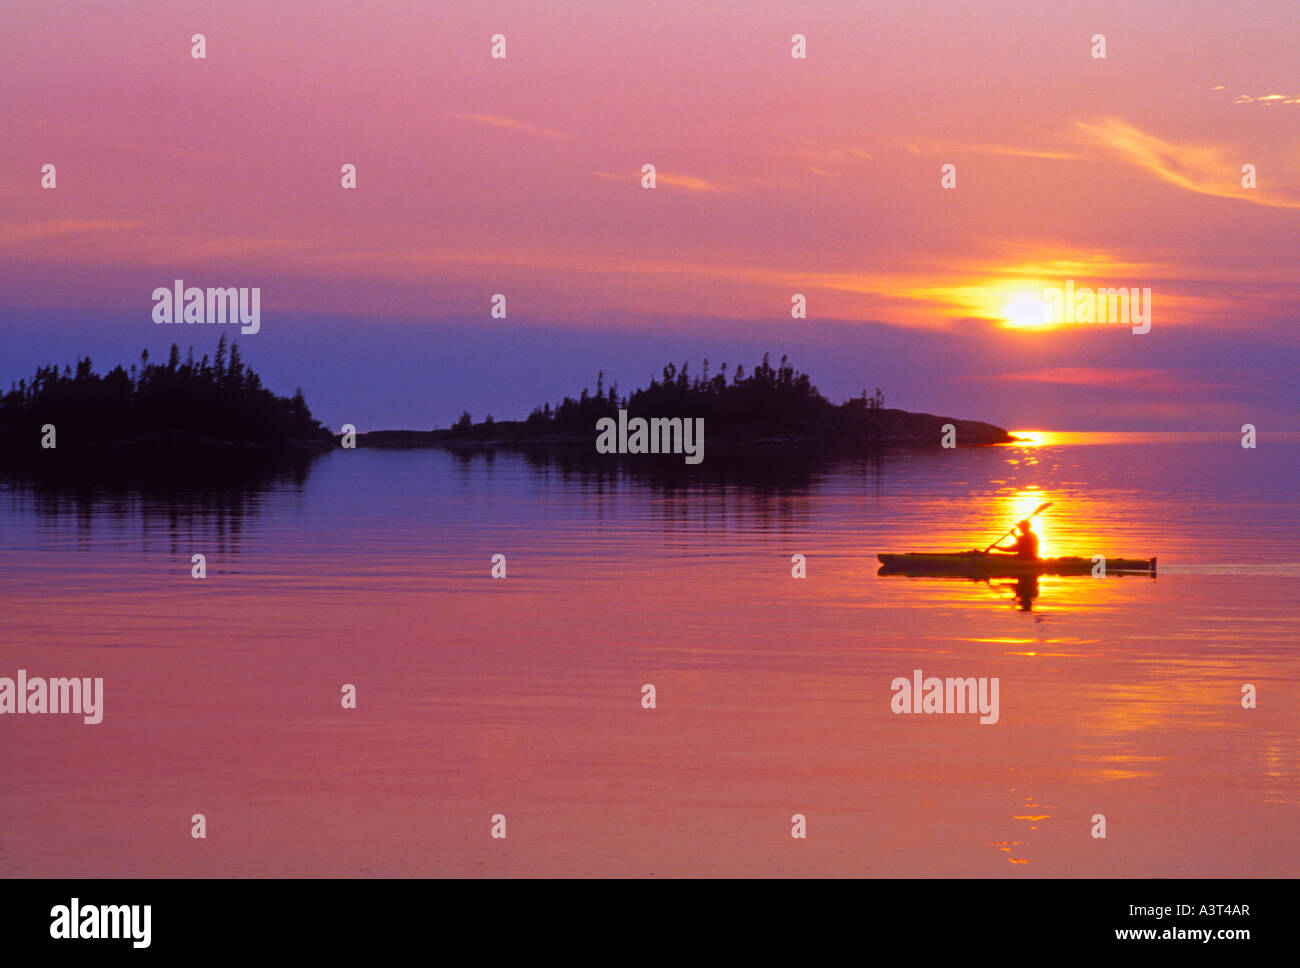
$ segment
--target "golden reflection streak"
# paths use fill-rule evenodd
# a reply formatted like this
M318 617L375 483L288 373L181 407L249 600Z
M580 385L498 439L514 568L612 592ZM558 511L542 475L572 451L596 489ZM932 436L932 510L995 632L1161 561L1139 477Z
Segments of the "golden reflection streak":
M1016 429L1009 432L1017 439L1012 443L1004 446L1035 449L1040 447L1078 445L1098 436L1094 433L1029 429Z

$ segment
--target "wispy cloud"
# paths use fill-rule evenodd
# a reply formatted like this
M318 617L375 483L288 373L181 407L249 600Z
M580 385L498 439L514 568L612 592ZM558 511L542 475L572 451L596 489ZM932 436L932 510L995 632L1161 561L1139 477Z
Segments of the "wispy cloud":
M696 192L724 192L734 190L732 186L726 185L689 175L657 172L657 182Z
M1141 130L1117 118L1107 118L1093 123L1079 122L1075 126L1087 140L1110 151L1123 161L1146 171L1163 181L1196 193L1245 201L1272 207L1300 208L1300 201L1270 191L1243 189L1237 186L1242 162L1240 152L1217 144L1181 144L1165 140Z
M1004 373L992 377L998 381L1041 383L1099 388L1108 387L1131 389L1138 386L1146 393L1176 393L1220 391L1228 385L1223 382L1197 379L1190 374L1170 369L1137 368L1069 367L1054 367L1040 370Z
M154 267L188 260L196 264L223 259L264 260L267 255L282 255L288 260L319 250L327 245L319 238L250 238L245 236L169 234L157 221L128 221L108 219L54 219L28 222L0 222L0 251L15 261L25 261L37 246L43 254L56 253L64 263Z
M665 172L661 170L656 170L655 177L656 185L665 185L694 192L732 192L736 190L736 186L689 175ZM620 181L641 181L641 172L623 174L598 171L591 171L594 176L607 180Z
M1300 96L1277 94L1272 94L1257 96L1253 96L1245 94L1239 94L1233 102L1238 104L1255 103L1260 103L1268 105L1279 104L1300 104Z
M984 154L1003 156L1034 158L1052 160L1084 160L1084 156L1058 148L1040 147L1010 146L1006 145L932 141L932 142L898 142L895 146L916 155L941 153Z
M56 244L61 243L72 244L81 243L93 238L101 238L108 234L128 232L146 226L146 222L105 219L79 219L65 218L23 222L0 222L0 248L22 247L31 243Z
M553 138L563 138L563 134L552 129L516 119L492 115L476 114L455 114L450 116L454 119L461 120L488 126L511 130L540 137Z
M873 160L872 154L865 149L855 146L840 147L808 141L804 141L793 149L793 156L808 167L826 170Z

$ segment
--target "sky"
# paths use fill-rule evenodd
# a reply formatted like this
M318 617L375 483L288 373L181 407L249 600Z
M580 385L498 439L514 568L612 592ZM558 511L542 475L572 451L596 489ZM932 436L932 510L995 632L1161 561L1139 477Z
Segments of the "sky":
M1300 430L1295 374L1300 330L1300 3L1018 2L546 2L96 3L8 0L0 9L0 385L87 353L102 369L178 343L211 353L220 327L155 325L152 290L174 284L261 288L261 331L239 337L245 360L282 394L300 386L320 420L366 429L447 426L462 409L507 420L594 382L598 371L630 390L673 361L753 364L762 353L785 354L834 400L881 386L888 405L1029 428L1073 430ZM1071 279L1077 286L1151 289L1151 331L1113 325L1044 325L1024 308ZM792 294L806 296L807 318L791 317ZM356 189L341 187L342 165L356 165ZM491 317L493 294L506 295L506 319ZM56 165L56 188L41 188L44 164ZM793 35L806 37L806 58L791 57ZM192 57L193 34L205 35L206 58ZM655 165L656 187L642 187L642 165ZM945 164L955 165L956 188L940 185ZM492 58L493 35L505 35L505 58ZM1242 186L1245 164L1255 166L1256 187Z

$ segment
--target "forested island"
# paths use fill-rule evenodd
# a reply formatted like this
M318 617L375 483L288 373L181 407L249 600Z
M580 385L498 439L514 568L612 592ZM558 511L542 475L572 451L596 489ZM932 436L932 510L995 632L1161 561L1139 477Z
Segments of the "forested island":
M165 463L179 471L186 461L249 455L267 460L283 454L338 446L341 439L313 417L300 389L291 397L276 396L241 359L238 345L221 338L213 358L184 356L174 344L165 363L151 360L146 349L138 364L97 375L90 358L78 358L74 366L47 365L0 397L0 465L59 464L81 467L114 463ZM729 373L726 363L711 373L707 359L697 373L670 363L644 387L623 394L598 373L595 388L539 405L524 420L496 421L490 415L476 423L467 411L449 429L393 430L355 434L357 447L443 447L455 450L516 449L534 453L595 454L598 422L628 417L702 419L710 453L721 456L781 452L820 455L871 451L894 446L939 447L945 425L952 424L956 446L1003 444L1014 439L1006 430L983 422L885 408L881 390L834 404L784 356L775 368L767 355L749 373L741 364Z
M1014 439L1006 430L987 423L886 408L881 390L836 404L821 394L806 373L797 371L784 355L774 368L768 353L749 373L739 364L729 376L726 363L710 376L708 359L693 377L687 363L665 365L660 378L652 377L648 386L620 396L617 384L605 385L603 373L598 375L595 389L584 388L577 397L567 396L552 406L549 402L536 407L524 421L496 421L489 415L477 423L467 411L449 428L426 431L379 431L356 435L358 446L394 447L439 446L455 449L507 448L530 449L593 447L597 421L617 418L620 410L632 416L704 418L711 450L787 450L833 453L912 445L938 447L946 424L953 424L957 446L1009 443Z
M133 459L170 454L281 450L293 446L329 447L334 441L330 431L313 418L300 389L291 397L279 396L264 387L260 377L242 362L237 342L228 346L223 335L212 358L195 359L192 348L183 360L175 343L166 362L151 362L147 349L129 369L119 365L101 375L96 373L90 358L80 358L60 371L56 364L39 368L31 379L18 380L0 399L0 461L11 463L40 454L56 460L73 456L129 457Z

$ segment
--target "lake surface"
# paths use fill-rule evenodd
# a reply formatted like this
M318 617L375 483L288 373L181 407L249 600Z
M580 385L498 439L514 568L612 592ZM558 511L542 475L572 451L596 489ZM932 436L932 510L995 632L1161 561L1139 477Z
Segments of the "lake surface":
M1300 624L1297 609L1300 436L1264 434L1253 451L1235 435L1040 434L1033 444L839 461L805 475L656 477L438 450L328 452L304 474L247 486L166 493L46 488L0 480L0 676L103 676L104 722L68 715L0 715L0 875L685 875L1294 876L1300 872ZM1160 558L1158 577L1042 578L1033 593L1013 582L878 577L877 552L981 548L1043 500L1055 505L1037 519L1045 553ZM1000 718L892 713L892 681L918 669L928 676L999 677ZM357 686L357 709L341 709L342 684ZM791 578L791 555L806 555L807 579ZM492 555L506 555L507 578L490 578ZM206 555L207 579L191 578L193 553ZM191 816L205 814L207 839L191 838ZM807 839L791 838L792 814L805 815ZM493 814L506 815L507 838L491 838ZM1258 708L1241 708L1245 683L1258 689ZM641 707L645 683L655 685L656 709ZM1094 814L1106 817L1106 839L1093 838Z

